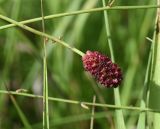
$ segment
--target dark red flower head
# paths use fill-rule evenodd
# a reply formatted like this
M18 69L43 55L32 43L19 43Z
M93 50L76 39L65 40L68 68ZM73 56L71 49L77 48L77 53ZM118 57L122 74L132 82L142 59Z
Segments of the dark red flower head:
M121 83L122 79L122 72L119 66L111 61L111 59L104 55L96 51L92 52L93 51L87 51L85 55L82 57L83 65L84 65L84 69L90 73L95 77L98 82L106 87L116 87Z

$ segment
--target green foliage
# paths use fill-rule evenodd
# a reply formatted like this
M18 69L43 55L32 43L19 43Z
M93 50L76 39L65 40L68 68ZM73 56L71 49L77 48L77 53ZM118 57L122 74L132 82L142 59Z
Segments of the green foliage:
M31 128L43 128L43 103L41 97L32 96L33 98L24 97L26 94L14 96L14 102L10 100L10 96L6 91L4 84L11 90L15 91L20 88L21 90L17 92L24 92L26 89L28 93L39 95L43 95L43 86L48 86L48 90L45 101L54 99L44 106L49 109L50 128L61 129L65 128L84 129L89 128L91 115L91 103L80 103L81 101L92 102L93 95L97 96L96 103L101 103L101 106L95 105L94 123L93 128L103 129L106 128L114 128L115 124L115 118L117 118L117 122L122 123L122 127L127 129L134 128L142 129L149 126L150 121L155 121L154 126L158 128L157 119L160 115L156 112L155 116L149 115L149 119L145 116L149 114L145 112L139 113L139 110L143 109L150 110L147 104L148 100L147 96L150 73L150 64L149 54L152 49L150 49L150 41L146 40L146 37L152 38L154 32L154 28L156 13L156 8L140 9L136 9L136 5L154 5L155 3L150 0L148 2L131 0L127 1L120 0L113 3L113 8L117 6L134 5L134 9L130 10L108 10L108 24L104 19L103 10L82 14L71 15L71 12L60 17L44 20L45 29L45 33L53 36L59 38L69 45L78 49L73 51L60 45L56 42L47 39L46 48L46 65L43 61L44 57L43 37L29 32L21 28L15 27L2 29L4 24L9 24L0 19L0 48L0 128L10 129ZM118 90L108 89L103 88L103 86L97 85L95 80L84 71L80 56L75 53L84 54L77 50L85 51L90 50L94 50L102 52L113 59L113 55L116 63L122 67L124 79ZM6 0L0 0L0 13L14 20L18 21L31 19L41 17L41 0L16 0L12 1ZM102 1L98 0L44 0L43 9L44 16L52 14L62 13L95 8L102 7ZM159 89L159 54L154 59L151 69L154 70L153 79ZM150 108L155 108L159 103L155 99L159 94L159 90L154 90L151 84L150 95ZM43 32L41 20L26 25ZM103 104L114 104L115 99L117 103L113 108L119 107L123 109L123 115L120 109L115 110L107 109ZM112 42L113 53L110 54L110 49L108 45L110 37ZM109 25L109 29L111 36L109 37L106 36L106 25ZM123 106L129 106L133 106L132 110L128 110ZM155 49L154 54L160 52ZM160 41L156 38L154 43ZM120 115L114 115L115 111ZM135 110L136 115L131 111ZM43 84L43 78L46 82ZM124 122L122 118L124 116ZM44 63L45 66L43 71ZM57 99L54 98L63 98Z

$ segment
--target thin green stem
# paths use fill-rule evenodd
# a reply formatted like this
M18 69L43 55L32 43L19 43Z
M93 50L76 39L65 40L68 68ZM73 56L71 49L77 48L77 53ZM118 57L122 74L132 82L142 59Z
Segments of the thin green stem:
M47 59L46 48L46 41L44 36L42 36L43 38L43 49L44 53L43 58L43 97L44 95L43 100L43 129L49 129L49 114L48 99L48 84L47 69L47 64L46 57ZM43 4L43 0L41 0L41 7L42 23L42 28L44 34L45 32L45 26L44 15Z
M149 84L148 86L150 72L151 64L151 57L152 53L150 49L150 51L148 59L147 67L145 76L144 85L142 96L140 104L140 108L145 108L147 103L148 96L147 95L149 91ZM146 112L141 112L143 113L140 113L137 126L137 129L145 129L146 127L145 121L146 119Z
M94 79L89 76L87 76L90 81L91 81L92 85L91 85L95 92L98 98L100 103L105 103L105 101L104 97L100 91L98 87L98 85L99 84L95 83L96 82L92 80ZM110 124L110 129L114 129L115 128L114 125L113 118L112 117L112 113L111 115L109 111L108 114L106 116L107 119ZM108 111L108 109L106 108L104 108L104 111Z
M94 121L95 108L95 106L92 106L92 111L91 115L92 113L91 118L90 125L90 129L93 129ZM96 100L96 96L94 94L93 99L93 104L95 104Z
M126 10L141 9L148 9L159 8L160 6L156 5L142 5L140 6L121 6L107 7L109 6L104 7L89 9L75 11L71 12L63 13L56 14L45 16L44 15L44 19L50 19L62 17L67 16L82 14L86 13L90 13L102 11L107 10ZM38 18L31 19L23 21L19 22L23 24L30 23L40 21L42 20L42 17L38 17ZM15 26L18 26L15 24L8 24L10 25L5 25L0 27L0 29L3 29Z
M108 18L108 16L107 11L104 11L104 15L105 25L106 33L108 42L110 53L112 61L113 62L115 62L113 49L112 44L111 36L109 23ZM103 6L105 6L105 0L102 0Z
M6 84L4 84L5 87L8 92L8 94L11 100L14 105L14 106L16 109L18 113L19 117L20 117L22 122L27 129L32 129L32 126L31 128L30 124L27 119L20 107L17 102L15 98L12 93L11 94Z
M55 42L60 44L65 47L71 50L81 56L85 55L84 54L84 53L77 49L71 46L65 42L57 38L47 34L39 31L30 27L27 26L14 20L2 15L0 15L0 18L6 21L16 25L19 26L19 27L31 32L40 36L42 36L46 38L47 39L49 39L55 41Z
M64 99L60 98L48 97L48 100L53 101L68 103L73 104L81 105L83 104L89 106L103 107L107 108L118 109L133 110L139 111L141 112L145 111L154 112L160 112L160 110L153 109L147 108L134 107L126 106L119 106L108 104L94 103L93 105L93 102L87 102L72 100ZM20 96L22 96L34 98L38 98L43 99L43 96L26 93L23 93L14 91L10 91L0 90L0 93L3 94L10 94Z

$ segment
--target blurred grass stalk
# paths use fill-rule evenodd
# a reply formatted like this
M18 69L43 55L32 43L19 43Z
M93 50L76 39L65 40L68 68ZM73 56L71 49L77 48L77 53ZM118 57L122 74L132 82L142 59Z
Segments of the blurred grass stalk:
M156 26L155 32L156 31L155 35L152 46L153 44L152 61L151 78L150 86L149 103L149 107L153 109L160 109L160 104L159 100L160 96L160 10L158 7L157 11ZM150 124L151 128L155 129L159 129L160 128L159 124L160 120L160 114L158 113L149 113L149 123L150 121L149 126ZM157 4L159 5L160 4L160 0L157 0Z
M47 59L46 48L46 42L47 42L44 36L42 36L43 40L43 52L44 50L43 57L43 129L49 129L49 114L48 99L48 83L47 68L47 61L46 57ZM43 4L43 0L40 0L41 4L41 9L42 23L42 27L43 33L45 33L45 29L44 16Z
M90 125L90 129L94 129L94 120L95 108L96 107L92 106L92 111L91 115L92 113L91 118ZM96 101L96 96L94 94L93 99L93 105Z
M141 108L146 108L148 99L148 92L149 88L148 84L149 80L150 69L151 63L151 53L152 55L151 51L150 51L148 59L148 62L146 72L144 83L144 86L141 100L140 105ZM141 112L139 116L137 125L137 129L146 129L146 112Z
M15 108L16 109L19 116L23 124L26 129L32 129L31 125L30 124L25 115L21 109L13 95L11 94L10 93L6 85L6 88L9 94L11 100Z

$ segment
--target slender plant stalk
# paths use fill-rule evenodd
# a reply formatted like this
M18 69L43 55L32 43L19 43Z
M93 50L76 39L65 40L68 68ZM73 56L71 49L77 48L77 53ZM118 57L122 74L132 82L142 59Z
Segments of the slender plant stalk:
M141 112L145 111L152 112L159 112L160 114L160 110L147 108L134 107L128 106L119 106L108 104L94 103L94 104L91 102L87 102L72 100L64 99L60 98L48 97L48 100L53 101L68 103L73 104L81 105L83 104L89 106L103 107L108 108L118 109L133 110ZM21 96L29 97L34 98L38 98L43 99L43 96L26 93L23 93L14 91L10 91L0 90L0 93L3 94L9 94L9 93L14 95Z
M104 11L104 15L105 25L106 32L109 46L110 53L112 61L115 62L113 50L111 37L109 23L107 11ZM125 129L126 128L125 126L123 114L122 110L116 110L116 120L117 128L121 129ZM119 91L119 88L114 88L114 92L115 102L116 106L121 106ZM104 4L106 3L105 0L102 0L103 7L107 5Z
M92 106L92 111L91 115L92 113L91 118L90 125L90 129L93 129L94 121L95 108L95 106ZM94 94L93 99L93 104L95 104L96 100L96 96Z
M145 108L147 105L147 100L148 96L147 95L149 88L148 84L149 80L150 69L151 63L151 56L152 52L150 51L148 60L147 69L146 71L144 85L143 92L140 106L141 108ZM137 127L137 129L145 129L146 127L145 120L146 122L146 112L141 112L139 116Z
M89 9L82 10L70 12L64 13L56 14L45 16L44 15L44 19L50 19L62 17L67 16L82 14L86 13L90 13L102 11L107 10L126 10L141 9L148 9L159 8L160 6L154 5L143 5L141 6L121 6L107 7L109 6L104 7ZM29 23L40 21L42 20L42 17L38 17L40 18L28 19L30 20L21 21L20 23L24 24ZM18 26L15 24L8 24L10 25L5 25L0 27L0 29L3 29L15 26Z
M84 53L77 49L71 46L65 42L61 40L60 39L47 34L32 28L25 25L14 20L2 15L0 15L0 18L6 21L14 24L20 27L21 28L22 28L28 31L38 35L41 36L46 37L44 38L52 40L57 43L58 43L67 48L71 50L81 56L85 55L84 54Z
M20 117L23 124L24 124L25 128L29 129L33 129L32 128L25 115L19 106L17 102L12 93L11 94L7 86L7 85L4 84L5 87L11 100L17 111L19 116Z
M49 114L48 99L48 85L47 70L47 64L46 57L47 59L46 48L46 42L48 41L46 41L44 36L42 36L43 40L43 49L44 53L43 58L43 129L49 129ZM44 34L45 32L45 26L44 15L43 4L43 0L41 0L41 7L42 23L42 28Z
M145 77L143 92L141 101L140 106L142 108L147 108L148 106L149 96L150 88L149 83L151 79L152 81L152 73L154 72L150 72L153 70L153 55L154 51L153 47L155 43L156 32L157 24L157 17L156 15L155 22L155 26L154 30L153 37L152 39L148 39L148 37L147 40L149 40L151 43L151 45L149 54L147 67ZM146 129L147 127L150 123L150 113L146 112L141 112L138 119L137 129ZM141 25L143 25L140 33L140 34L144 36L140 36L143 37L145 36L145 34L141 32L146 32L145 22ZM152 12L147 12L145 19L150 17ZM152 1L151 1L149 2L154 2Z
M98 85L99 84L95 83L96 82L92 80L94 79L89 76L87 76L89 80L90 80L92 84L92 88L93 88L98 98L100 103L105 103L105 100L98 87ZM106 116L107 119L110 125L110 129L114 129L115 127L114 126L114 122L112 116L111 112L110 114L109 112ZM108 109L106 108L103 109L106 111L108 111Z

